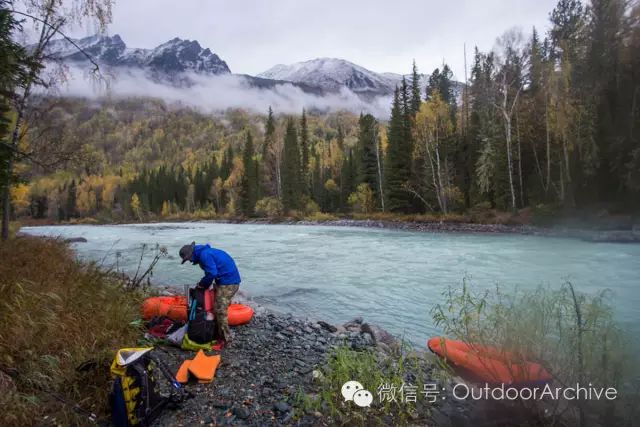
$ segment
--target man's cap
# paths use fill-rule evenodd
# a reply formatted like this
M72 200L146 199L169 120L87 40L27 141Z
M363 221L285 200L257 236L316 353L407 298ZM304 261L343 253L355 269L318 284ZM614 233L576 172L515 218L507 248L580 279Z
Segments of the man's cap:
M182 260L182 264L183 264L188 261L191 260L193 253L195 245L195 242L192 242L192 243L188 245L184 245L179 251L179 256L180 256Z

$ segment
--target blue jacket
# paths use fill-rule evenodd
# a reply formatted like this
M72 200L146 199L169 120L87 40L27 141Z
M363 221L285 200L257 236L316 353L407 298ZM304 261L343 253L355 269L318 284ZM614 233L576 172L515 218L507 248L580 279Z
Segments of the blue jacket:
M230 255L224 251L219 249L213 248L209 244L204 245L195 245L191 261L194 265L197 264L205 271L205 276L200 280L199 285L203 287L207 288L215 281L217 285L227 285L240 284L241 280L238 270L234 261Z

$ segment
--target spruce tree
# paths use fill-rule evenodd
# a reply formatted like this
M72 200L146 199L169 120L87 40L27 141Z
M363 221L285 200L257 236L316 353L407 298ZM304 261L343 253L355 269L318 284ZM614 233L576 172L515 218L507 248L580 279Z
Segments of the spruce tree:
M411 89L411 113L414 118L419 110L422 101L421 97L420 82L420 76L414 59L413 64L412 72Z
M373 191L377 207L379 198L379 188L378 163L377 153L379 141L377 129L378 123L370 113L366 115L361 115L359 121L358 143L357 150L359 158L357 162L357 184L367 183Z
M233 167L233 160L234 154L232 146L229 144L226 151L224 152L221 166L220 171L220 177L224 180L228 179L232 171Z
M291 117L287 122L284 144L284 152L282 170L282 200L285 210L299 209L300 205L302 192L301 193L300 164L300 152L298 144L297 132L295 124Z
M300 125L300 135L301 157L301 173L302 187L301 189L305 195L309 194L310 187L309 164L309 137L308 126L307 121L306 112L303 108L302 115Z
M0 141L4 143L5 139L9 140L9 130L11 123L9 112L12 108L12 100L17 97L16 92L19 87L23 87L30 77L29 69L39 71L39 67L30 62L26 49L19 43L15 39L16 30L20 29L21 23L11 11L13 5L11 1L0 0ZM16 177L13 168L16 158L14 150L17 147L6 144L0 145L0 186L2 219L1 236L2 240L7 240L9 236L9 218L11 207L10 186Z
M440 89L440 72L439 68L436 68L429 77L428 82L425 89L426 93L425 100L430 100L432 95L433 91Z
M324 183L322 179L321 165L320 156L317 151L314 155L313 169L312 174L312 178L311 195L314 201L319 205L322 210L326 210L326 204L324 187Z
M396 88L394 94L390 120L388 127L388 143L387 154L385 160L385 193L387 209L394 212L408 213L410 208L408 193L406 189L410 178L411 151L408 146L406 136L407 131L406 126L406 117L402 100L400 89Z
M255 205L257 201L257 186L258 182L257 171L254 158L254 151L253 140L251 132L247 130L243 155L243 160L244 172L241 183L240 206L242 213L246 216L250 216L253 214Z
M338 124L337 134L337 138L338 148L342 151L344 151L344 145L345 137L343 127L341 123Z
M340 185L341 183L340 207L343 212L347 212L349 208L348 200L350 195L355 191L356 186L357 172L354 160L354 156L352 150L349 150L343 161L341 172L341 178Z
M274 197L280 197L280 191L278 179L278 171L279 169L278 160L275 154L275 121L272 108L269 106L268 114L265 126L265 133L262 157L262 185L263 187L262 192L265 196Z
M66 210L66 219L72 218L76 217L76 202L77 198L76 194L77 188L76 183L74 178L67 188Z
M620 179L626 175L615 171L626 171L625 163L628 162L628 157L622 154L638 147L637 138L629 137L627 119L631 116L629 112L637 108L639 94L633 100L621 90L621 52L623 44L623 30L626 2L622 0L592 0L588 11L588 35L589 42L587 48L585 81L588 86L586 90L592 97L593 123L589 123L595 131L595 135L590 134L580 140L593 138L597 145L597 159L592 162L598 170L590 180L597 189L597 200L612 202L621 194L614 190L624 187ZM637 76L634 83L629 85L629 91L640 92ZM589 198L594 194L592 186L584 186ZM579 150L574 150L573 164L580 160L575 157ZM580 148L585 151L590 146L586 145ZM620 105L620 101L625 99L624 104ZM587 164L585 170L589 169Z

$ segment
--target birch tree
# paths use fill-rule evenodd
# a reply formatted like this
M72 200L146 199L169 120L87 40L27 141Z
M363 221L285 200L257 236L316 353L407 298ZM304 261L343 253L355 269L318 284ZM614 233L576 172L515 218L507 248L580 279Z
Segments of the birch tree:
M451 191L451 182L452 176L451 169L448 163L448 153L447 141L449 141L454 129L448 104L442 98L437 90L430 94L430 99L422 104L416 116L415 130L417 142L417 149L422 151L418 156L424 160L429 182L425 183L427 187L433 189L440 209L446 215L449 211L449 198ZM421 199L429 207L427 200L428 195L423 195Z
M524 84L523 73L526 60L526 53L522 46L523 36L518 30L512 29L504 34L498 41L498 51L496 57L498 61L498 74L495 79L496 91L495 105L501 117L503 122L507 160L507 169L512 210L517 210L516 194L514 180L513 153L512 149L514 132L513 123L517 106Z

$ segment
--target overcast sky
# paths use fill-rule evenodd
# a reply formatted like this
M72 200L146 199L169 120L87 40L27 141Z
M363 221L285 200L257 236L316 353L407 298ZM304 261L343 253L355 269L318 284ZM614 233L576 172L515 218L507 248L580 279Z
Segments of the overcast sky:
M468 61L472 58L473 47L477 45L482 51L491 49L497 36L513 26L522 27L528 34L533 26L546 30L549 13L558 0L453 0L443 1L421 0L183 0L116 0L113 21L108 30L109 35L120 34L129 47L151 48L174 37L198 40L203 47L208 47L226 61L234 73L257 74L279 63L287 64L319 57L334 57L346 59L377 72L408 73L414 57L421 72L429 73L444 60L452 67L457 79L464 79L463 45L466 41ZM76 29L73 36L83 36L93 32L88 29Z

